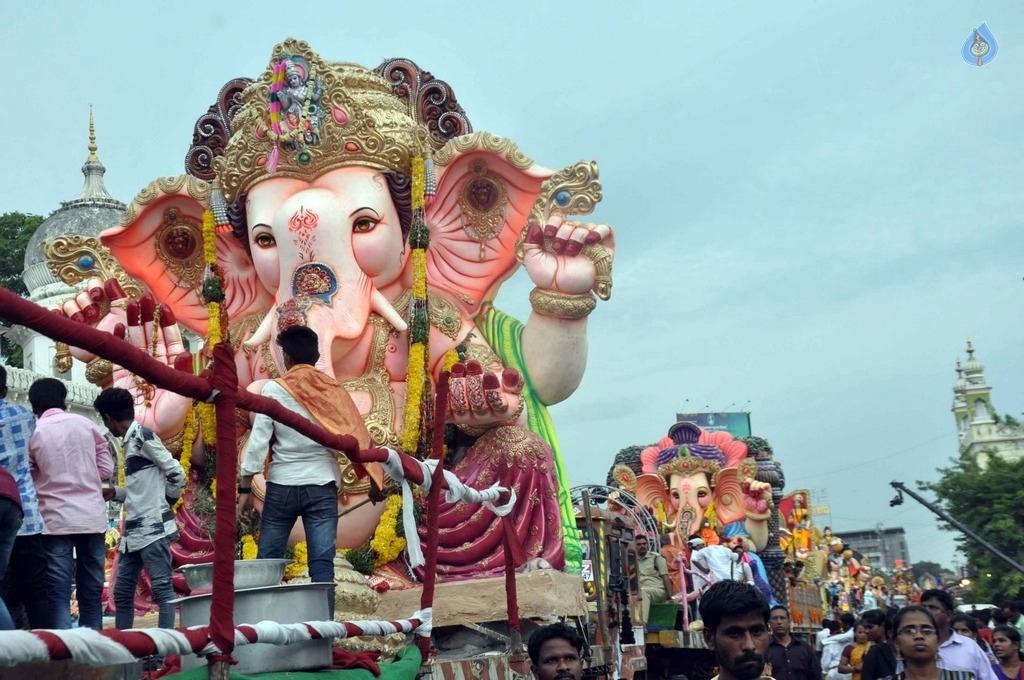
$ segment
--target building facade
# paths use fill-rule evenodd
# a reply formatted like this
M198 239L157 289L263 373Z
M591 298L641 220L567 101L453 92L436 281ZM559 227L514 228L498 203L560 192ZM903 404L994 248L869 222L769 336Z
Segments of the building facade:
M876 570L880 568L886 572L891 571L897 562L909 567L911 563L904 527L895 527L885 528L880 526L872 529L835 532L851 549L861 554L866 561Z
M1024 429L1013 416L1000 416L993 406L990 386L986 383L983 365L975 358L972 343L968 340L966 350L969 359L962 365L957 360L956 371L958 376L953 387L954 398L951 410L955 417L960 443L960 455L977 455L979 463L984 467L987 456L996 453L1010 460L1024 458Z

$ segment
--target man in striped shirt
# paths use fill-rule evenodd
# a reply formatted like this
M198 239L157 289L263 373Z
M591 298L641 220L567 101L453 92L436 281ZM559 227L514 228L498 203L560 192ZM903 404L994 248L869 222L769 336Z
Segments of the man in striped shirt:
M116 580L113 591L116 608L115 624L118 629L131 629L134 622L134 597L142 567L147 570L155 599L160 608L158 626L162 628L174 628L175 616L170 543L179 536L171 507L181 495L185 482L184 470L153 431L135 421L134 400L130 392L122 388L108 388L95 399L94 406L111 434L122 439L125 477L124 486L106 491L106 496L124 503L126 515L119 551L120 555Z

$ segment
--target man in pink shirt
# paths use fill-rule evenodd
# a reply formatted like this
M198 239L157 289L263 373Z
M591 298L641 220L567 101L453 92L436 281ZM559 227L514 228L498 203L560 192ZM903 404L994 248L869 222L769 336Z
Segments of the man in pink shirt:
M56 628L71 628L70 606L73 570L75 573L81 626L97 629L102 628L102 595L105 560L106 505L103 496L103 481L112 477L113 465L108 444L98 426L84 417L66 412L67 389L62 381L52 378L43 378L34 382L29 389L29 400L37 419L35 431L29 441L30 465L45 526L43 544L47 559L47 578L51 611Z

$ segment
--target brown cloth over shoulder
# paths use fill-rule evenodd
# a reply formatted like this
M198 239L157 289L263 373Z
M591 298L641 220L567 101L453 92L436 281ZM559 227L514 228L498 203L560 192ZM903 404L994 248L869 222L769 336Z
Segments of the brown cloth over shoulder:
M320 426L334 434L354 436L357 440L361 451L374 446L363 419L347 390L334 379L309 364L296 364L284 376L275 380L280 385L306 409ZM360 479L368 475L380 489L384 487L384 470L378 462L361 464L352 461L353 468Z

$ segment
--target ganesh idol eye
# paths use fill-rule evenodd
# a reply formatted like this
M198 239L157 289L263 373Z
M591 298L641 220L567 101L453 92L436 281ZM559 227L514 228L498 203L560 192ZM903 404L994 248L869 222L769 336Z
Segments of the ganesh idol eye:
M261 248L268 248L276 245L276 241L273 235L269 232L264 231L258 233L253 236L253 243Z
M708 496L710 492L706 489L701 488L703 489L698 490L697 495L698 498L704 498Z
M382 219L369 216L359 216L353 222L353 233L363 233L371 231L382 221Z

